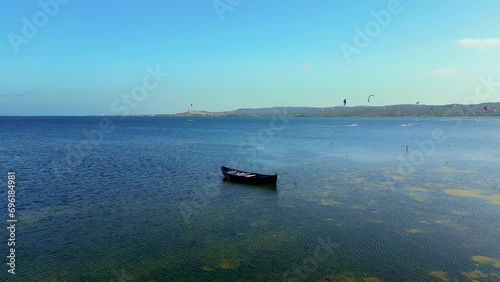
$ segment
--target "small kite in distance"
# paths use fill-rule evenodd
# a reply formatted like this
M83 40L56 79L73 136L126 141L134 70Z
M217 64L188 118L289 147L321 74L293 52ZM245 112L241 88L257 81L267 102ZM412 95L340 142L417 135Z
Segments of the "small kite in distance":
M373 95L369 95L368 98L368 102L370 102L370 97L374 96L376 95L371 94Z
M416 105L420 104L418 103L420 102L416 102Z
M346 99L344 99L343 101L344 107L346 104Z

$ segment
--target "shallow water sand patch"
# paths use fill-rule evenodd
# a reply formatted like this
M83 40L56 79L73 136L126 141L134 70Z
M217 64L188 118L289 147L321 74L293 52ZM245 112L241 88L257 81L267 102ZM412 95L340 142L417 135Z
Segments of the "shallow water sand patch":
M406 187L403 189L407 191L418 192L426 192L430 191L426 188L418 187L410 186L412 187Z
M451 220L439 219L438 220L434 220L433 223L448 227L449 228L453 229L456 231L457 231L461 232L470 230L470 227L461 225L453 222Z
M480 264L484 264L492 266L496 268L500 268L500 259L496 259L491 257L477 255L472 257L472 260Z
M364 282L382 282L382 280L378 278L374 277L363 277L362 280Z
M439 224L447 224L451 222L450 220L445 220L441 219L439 220L435 220L432 222Z
M227 270L229 269L233 269L238 268L240 264L239 261L234 262L226 261L222 261L224 262L220 262L218 266L219 266L219 268Z
M355 178L354 181L356 181L358 183L364 183L365 182L365 178L363 177L357 177L359 178Z
M413 193L409 193L409 196L413 199L419 202L427 202L429 201L429 197L428 196L417 193L411 192Z
M409 192L408 195L415 200L421 202L428 202L429 198L428 196L421 194L424 193L428 192L430 191L426 188L412 186L408 186L403 189L404 191L408 191Z
M243 263L244 259L240 249L238 242L232 239L227 240L209 240L205 241L205 245L194 252L190 253L191 260L199 261L199 265L203 271L209 272L219 269L231 269L238 268Z
M203 271L208 272L212 272L216 271L216 269L228 270L235 269L239 267L241 261L239 260L233 261L223 260L218 263L218 264L214 266L210 266L206 265L201 268Z
M441 281L449 281L449 279L447 273L443 271L434 270L429 272L429 276L439 279Z
M480 270L476 269L475 270L468 272L462 272L462 276L463 275L468 278L472 281L479 281L476 279L488 279L484 281L500 281L500 272L484 272ZM481 265L485 265L496 268L500 268L500 260L495 258L484 256L477 255L472 257L472 261L476 262L476 268L477 268Z
M415 234L420 233L424 233L426 232L420 229L412 228L414 229L406 229L405 231L406 233Z
M459 189L445 189L444 192L451 195L465 197L483 199L487 201L489 203L500 205L500 194L486 195L483 194L482 191L477 190Z
M393 175L389 176L394 180L396 180L400 181L405 180L405 178L401 176L397 175Z
M321 199L320 201L320 205L326 206L330 206L339 205L342 203L334 201L329 201L325 199Z
M325 219L329 222L330 222L335 225L335 226L340 227L344 225L345 224L340 221L332 217Z
M441 173L459 173L463 174L466 173L477 173L477 171L469 170L460 170L450 167L446 166L444 166L437 169L435 170Z
M323 191L325 192L321 192L317 195L322 196L327 196L331 195L333 191Z
M452 210L450 212L453 214L461 216L465 216L468 215L468 212L464 211Z
M500 205L500 194L494 194L496 195L491 195L486 197L486 200L490 203L498 205Z
M470 281L479 281L475 279L482 279L495 278L500 279L500 273L491 272L489 273L483 272L479 270L472 270L474 271L466 272L462 272L462 276L463 275L468 278L472 280ZM492 281L494 280L489 280Z
M450 186L448 185L443 183L427 182L423 182L423 185L427 187L438 188L442 188Z
M209 266L203 266L202 269L204 271L211 272L215 271L215 269Z
M481 192L481 191L476 190L458 189L447 189L446 188L445 193L452 195L466 197L479 198L483 198L484 196Z

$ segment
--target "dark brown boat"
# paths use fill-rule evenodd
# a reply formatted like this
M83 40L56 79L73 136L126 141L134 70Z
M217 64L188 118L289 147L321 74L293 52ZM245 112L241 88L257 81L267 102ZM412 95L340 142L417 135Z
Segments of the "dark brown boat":
M223 166L221 168L225 181L244 183L260 185L276 185L278 175L276 174L272 175L268 175L243 171Z

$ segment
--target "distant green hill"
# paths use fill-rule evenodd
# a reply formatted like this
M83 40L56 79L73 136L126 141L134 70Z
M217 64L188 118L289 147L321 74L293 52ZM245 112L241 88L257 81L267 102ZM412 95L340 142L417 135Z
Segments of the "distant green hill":
M220 112L188 111L183 113L175 114L173 116L275 116L279 115L300 116L327 116L350 117L385 116L479 116L500 116L500 102L494 103L485 103L473 105L452 104L448 105L409 105L369 106L357 106L353 107L343 106L319 108L317 107L292 107L252 108L237 109L232 111ZM483 111L486 106L488 111ZM496 107L497 111L493 112Z

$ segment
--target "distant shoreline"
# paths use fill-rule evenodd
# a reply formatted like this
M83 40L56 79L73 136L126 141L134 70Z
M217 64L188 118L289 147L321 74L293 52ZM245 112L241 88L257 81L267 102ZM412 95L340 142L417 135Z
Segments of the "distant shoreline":
M470 105L455 104L443 105L407 105L369 106L357 106L351 107L347 106L325 107L283 107L261 108L247 108L230 111L214 112L190 110L181 113L169 114L146 114L124 115L108 115L104 114L88 115L39 115L31 117L135 117L266 117L283 116L306 117L393 117L401 116L430 117L434 116L439 117L486 116L500 116L500 102L485 103ZM0 114L0 117L30 117L15 114Z

